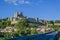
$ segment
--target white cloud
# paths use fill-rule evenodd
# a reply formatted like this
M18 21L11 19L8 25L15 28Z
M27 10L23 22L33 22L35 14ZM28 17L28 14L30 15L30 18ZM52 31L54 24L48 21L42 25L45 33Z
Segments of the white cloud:
M44 0L34 0L36 1L29 0L31 1L27 0L5 0L5 2L10 3L15 5L26 4L37 5L41 5L39 4L44 2Z
M30 4L30 2L25 0L5 0L5 2L12 3L15 5L24 4Z

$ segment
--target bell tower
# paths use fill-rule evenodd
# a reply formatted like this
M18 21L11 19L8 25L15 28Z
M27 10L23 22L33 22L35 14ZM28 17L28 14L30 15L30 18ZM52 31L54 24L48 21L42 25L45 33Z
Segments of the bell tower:
M18 13L19 14L17 11L14 15L14 17L18 17Z
M21 18L25 17L23 16L23 12L20 12L19 17L23 17Z

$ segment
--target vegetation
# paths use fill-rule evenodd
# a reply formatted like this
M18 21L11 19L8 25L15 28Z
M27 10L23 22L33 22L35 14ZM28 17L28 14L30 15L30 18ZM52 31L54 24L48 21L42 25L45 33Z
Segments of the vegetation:
M0 40L4 40L4 38L0 37Z
M10 26L11 25L11 21L8 21L8 19L3 19L1 20L0 21L0 28L4 28Z
M55 20L55 23L60 23L60 20Z
M21 28L28 27L28 20L26 19L20 19L15 25L16 28L18 25L18 28L23 27Z
M60 25L55 25L56 23L60 24L60 20L57 20L53 21L48 21L49 24L53 24L48 26L50 28L52 28L56 31L60 31Z
M37 33L36 29L37 25L33 23L32 24L30 23L29 22L27 19L23 18L21 19L16 23L12 25L15 25L13 26L16 30L17 29L14 33L14 31L10 32L6 32L2 33L2 35L0 37L11 38L18 36L26 35L30 35L37 34ZM1 29L11 26L11 21L8 21L8 19L4 19L2 20L4 21L0 20L0 29ZM32 31L31 28L34 28Z
M36 28L35 27L32 31L31 29L31 35L36 34L37 34Z
M43 21L41 22L43 23L38 22L40 23L32 23L27 20L29 19L21 18L17 23L13 24L14 26L13 27L17 30L15 31L12 30L12 32L5 32L1 34L3 35L0 35L0 37L10 38L17 37L15 36L20 36L25 35L23 36L27 35L30 35L37 34L36 28L38 24L40 24L46 26L47 24L47 22ZM6 18L7 19L4 19L0 20L0 29L3 29L7 27L11 26L11 21ZM60 31L60 25L54 25L54 23L58 23L59 21L56 20L55 22L53 21L49 21L48 20L48 24L52 24L53 25L48 25L49 28L52 28L56 31ZM32 30L30 29L33 28ZM1 38L0 39L3 40Z
M56 31L60 31L60 25L49 25L49 28L52 28Z
M50 24L54 25L55 22L51 20L52 21L48 21L48 24Z

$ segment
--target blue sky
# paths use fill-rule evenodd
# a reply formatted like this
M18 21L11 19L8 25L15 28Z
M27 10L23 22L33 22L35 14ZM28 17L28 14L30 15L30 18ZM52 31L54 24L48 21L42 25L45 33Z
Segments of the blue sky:
M33 17L37 17L41 19L50 20L60 20L60 0L0 0L0 18L12 17L14 14L14 13L18 11L19 12L23 12L25 16L35 18Z

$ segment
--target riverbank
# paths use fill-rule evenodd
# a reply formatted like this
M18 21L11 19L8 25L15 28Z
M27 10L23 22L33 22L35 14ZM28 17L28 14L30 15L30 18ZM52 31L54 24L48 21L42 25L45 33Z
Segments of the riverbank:
M4 40L56 40L54 39L58 36L55 36L59 33L55 31L53 32L51 32L43 34L39 34L28 36L21 36L13 38L7 38Z

